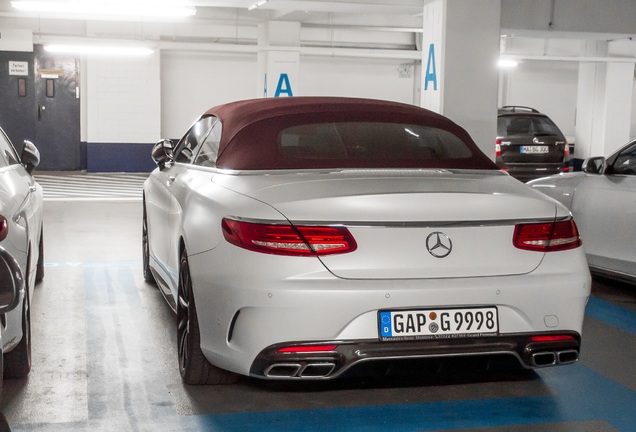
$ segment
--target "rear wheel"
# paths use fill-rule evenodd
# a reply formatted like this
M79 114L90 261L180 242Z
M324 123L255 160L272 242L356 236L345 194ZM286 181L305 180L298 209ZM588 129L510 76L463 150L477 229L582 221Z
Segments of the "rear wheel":
M2 392L3 382L4 366L3 361L4 359L2 345L2 339L0 335L0 395ZM0 417L0 426L2 426L3 425L1 419L2 421L2 417ZM0 428L0 430L4 430L2 429Z
M4 377L9 379L16 378L25 378L29 373L31 369L31 337L30 314L30 305L29 288L25 289L25 297L23 301L22 316L22 338L18 344L13 350L4 355L4 368L3 373Z
M146 211L145 205L144 203L143 210L142 240L143 266L143 276L145 281L151 283L155 283L155 280L150 269L149 264L149 252L148 229Z
M181 254L180 263L177 309L177 336L179 368L183 383L196 385L203 384L227 384L237 382L237 375L210 364L203 354L200 348L200 334L196 308L193 293L189 265L185 249Z

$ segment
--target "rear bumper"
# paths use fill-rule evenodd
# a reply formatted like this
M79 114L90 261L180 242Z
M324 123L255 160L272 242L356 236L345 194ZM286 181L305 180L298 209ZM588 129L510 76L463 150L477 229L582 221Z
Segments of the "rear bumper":
M530 334L526 333L474 338L438 339L413 341L383 342L376 340L349 341L345 342L333 341L302 343L277 344L264 349L255 359L250 369L250 375L259 378L279 380L310 379L333 379L360 364L376 361L411 359L499 355L505 354L515 357L523 367L527 369L575 363L579 357L581 338L577 332L546 333ZM312 346L336 345L332 350L321 352L310 351ZM300 352L279 352L280 348L296 347ZM555 341L549 336L558 336ZM307 347L307 351L303 353L303 347Z
M522 163L524 164L506 163L499 162L498 165L501 169L506 171L513 177L521 181L526 182L531 180L556 174L563 172L568 165L562 163L530 164Z

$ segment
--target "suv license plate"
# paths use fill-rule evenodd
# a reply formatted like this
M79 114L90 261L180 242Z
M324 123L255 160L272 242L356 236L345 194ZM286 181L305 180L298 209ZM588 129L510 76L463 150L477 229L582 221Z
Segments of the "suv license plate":
M521 146L520 149L520 153L525 154L542 154L549 153L549 147L547 146Z
M476 336L489 336L498 334L498 316L496 307L484 307L480 308L442 309L378 311L379 336L381 341L427 339Z

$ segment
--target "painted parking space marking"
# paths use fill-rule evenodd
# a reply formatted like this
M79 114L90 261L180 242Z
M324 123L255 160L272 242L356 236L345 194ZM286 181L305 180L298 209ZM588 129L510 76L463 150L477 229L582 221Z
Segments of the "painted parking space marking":
M154 353L156 349L135 283L135 273L139 272L140 260L122 261L47 263L50 268L81 268L84 273L84 283L87 335L88 419L70 424L50 424L43 429L41 424L11 424L13 432L41 431L94 431L131 430L139 426L138 430L231 432L238 431L368 431L450 431L482 428L535 426L550 429L549 424L572 425L561 430L577 430L577 424L592 422L601 425L603 431L633 432L636 421L636 392L611 379L582 363L537 371L538 379L548 392L537 396L452 400L408 403L395 403L367 406L338 406L319 408L260 411L221 414L179 415ZM632 337L636 313L593 297L588 306L588 315L625 331ZM277 392L271 396L294 400L294 395ZM148 374L152 375L151 386L138 376ZM477 395L480 383L468 383ZM224 392L223 387L210 387L209 391ZM427 392L434 387L423 386L420 391ZM115 361L124 367L112 368ZM361 388L355 391L375 391ZM132 352L122 347L133 347Z

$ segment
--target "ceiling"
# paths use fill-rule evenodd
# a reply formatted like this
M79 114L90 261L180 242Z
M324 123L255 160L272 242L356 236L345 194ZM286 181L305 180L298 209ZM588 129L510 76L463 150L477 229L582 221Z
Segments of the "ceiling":
M269 0L264 2L257 0L181 0L185 4L196 9L196 16L184 18L154 18L134 16L122 17L51 12L43 13L17 11L11 4L11 0L0 0L0 29L30 29L35 43L64 39L79 40L121 40L151 43L155 47L192 50L254 50L258 42L258 24L274 21L284 21L301 23L301 46L310 49L319 48L373 50L397 53L397 57L410 58L418 49L418 43L423 27L424 0ZM606 39L636 36L636 3L631 0L609 0L605 3L594 0L501 0L502 34L517 37L552 38L564 37ZM133 3L141 3L152 8L162 4L176 5L180 0L61 0L114 5L124 7Z
M176 25L225 24L247 26L269 21L293 21L308 25L368 25L399 29L415 27L421 28L423 6L424 0L342 0L320 1L292 0L269 0L262 4L257 0L183 0L183 3L196 8L196 16L184 19L156 19L138 16L117 18L97 15L68 14L60 15L53 12L41 13L18 11L11 6L12 0L0 0L0 17L16 20L33 19L41 20L56 19L90 21L133 21L146 23L172 23ZM134 0L138 3L147 4L151 8L155 5L160 4L162 0ZM123 5L132 4L132 0L127 2L120 0L102 0L101 4L108 3ZM176 1L163 0L167 4L176 4ZM60 0L65 1L100 1L98 0Z

